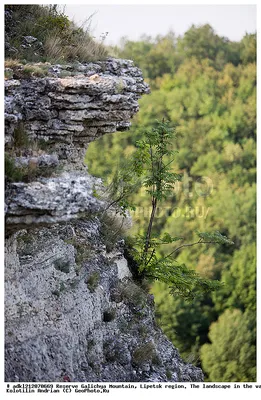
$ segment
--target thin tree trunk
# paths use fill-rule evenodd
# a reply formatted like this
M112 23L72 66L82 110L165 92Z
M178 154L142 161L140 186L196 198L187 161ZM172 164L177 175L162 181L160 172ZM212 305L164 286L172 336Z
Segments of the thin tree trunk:
M150 241L151 237L151 233L154 219L156 211L157 205L157 200L158 199L154 198L152 200L152 208L151 212L150 219L146 235L145 244L143 254L143 259L145 266L146 264L147 258Z

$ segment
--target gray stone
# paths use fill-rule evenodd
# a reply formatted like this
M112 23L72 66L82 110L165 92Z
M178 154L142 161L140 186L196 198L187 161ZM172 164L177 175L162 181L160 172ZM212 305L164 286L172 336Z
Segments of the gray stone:
M42 178L37 181L29 183L20 182L9 184L6 193L6 227L8 232L14 229L40 225L52 224L56 223L69 221L76 218L84 213L94 213L100 211L102 203L92 195L96 180L87 174L83 175L78 173L63 173L62 175L52 178Z
M56 168L59 164L58 156L55 154L41 154L43 155L28 157L16 157L15 160L15 165L18 167L26 167L33 164L35 167L44 169L45 168Z
M24 38L23 36L24 40L27 44L31 44L37 41L38 41L38 39L32 36L24 36Z
M58 157L62 156L66 152L65 148L73 144L76 148L83 147L87 148L88 144L104 134L128 129L130 125L130 121L134 114L138 112L138 100L142 94L149 93L149 87L143 80L141 71L133 66L133 62L126 60L121 61L113 59L97 63L69 65L64 66L58 65L49 67L52 76L41 78L15 80L11 79L5 81L6 96L5 100L6 118L6 142L11 144L13 139L13 133L18 124L22 122L26 130L28 137L36 142L40 139L44 139L52 147L57 151L57 143L63 143L63 154L57 153ZM81 75L70 76L59 78L59 71L67 71L71 73L80 71ZM75 163L75 159L69 157L66 164ZM100 128L102 121L104 127Z

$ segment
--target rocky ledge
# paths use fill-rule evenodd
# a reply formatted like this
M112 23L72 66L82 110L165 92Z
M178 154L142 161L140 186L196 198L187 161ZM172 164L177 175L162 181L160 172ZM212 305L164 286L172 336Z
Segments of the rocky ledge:
M37 140L43 140L51 144L62 153L61 146L56 145L62 143L64 148L74 144L78 147L82 145L86 148L87 144L106 133L128 129L130 125L130 119L139 109L138 100L142 94L149 93L149 87L143 80L141 71L133 65L133 61L109 59L103 62L86 64L77 64L73 66L49 66L46 77L42 78L20 79L5 80L6 100L6 112L5 116L6 126L6 142L12 144L14 130L18 122L22 122L30 138ZM68 152L65 156L68 163Z

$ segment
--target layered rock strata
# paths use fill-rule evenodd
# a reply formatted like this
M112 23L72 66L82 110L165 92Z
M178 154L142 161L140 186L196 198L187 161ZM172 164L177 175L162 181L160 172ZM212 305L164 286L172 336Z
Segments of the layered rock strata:
M41 140L45 141L57 151L60 157L66 159L66 163L70 162L72 153L80 147L86 149L86 145L104 134L128 129L130 125L130 119L139 109L137 101L142 94L149 93L149 87L143 80L140 70L132 65L132 61L108 59L108 61L95 64L91 63L86 65L77 64L73 67L69 66L50 66L46 77L37 79L15 79L7 80L5 84L6 94L6 112L5 116L6 126L6 142L12 145L14 129L19 121L23 123L29 138L37 141Z

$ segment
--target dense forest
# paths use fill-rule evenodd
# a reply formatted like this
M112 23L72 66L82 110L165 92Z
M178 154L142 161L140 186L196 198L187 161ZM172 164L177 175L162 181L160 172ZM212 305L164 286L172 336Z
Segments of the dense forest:
M171 196L157 211L154 235L160 235L166 232L173 236L183 236L187 242L193 241L196 231L218 231L233 241L233 245L204 245L184 248L177 253L177 261L182 262L205 278L218 280L222 283L221 287L210 294L200 294L191 302L169 294L167 285L157 282L152 283L151 290L155 297L158 323L177 348L185 360L203 368L206 381L256 381L256 243L256 86L256 34L246 34L240 42L233 42L217 35L210 25L192 26L182 37L176 37L174 33L156 37L142 36L138 42L123 38L119 47L112 49L118 57L132 59L142 70L145 78L151 88L151 94L142 98L140 102L140 110L129 131L105 136L89 146L86 156L86 163L90 172L108 182L120 166L122 160L134 152L136 142L143 137L144 131L155 126L156 120L167 120L176 127L177 137L173 146L178 152L172 165L173 171L182 174L182 180L176 184ZM142 233L150 205L149 197L142 191L133 194L133 201L136 205L136 210L132 211L133 231Z

